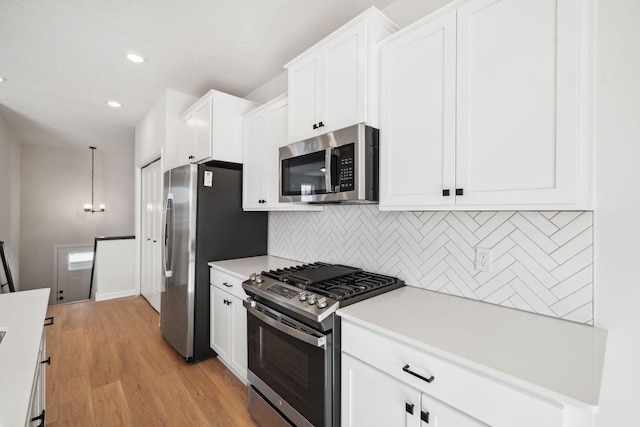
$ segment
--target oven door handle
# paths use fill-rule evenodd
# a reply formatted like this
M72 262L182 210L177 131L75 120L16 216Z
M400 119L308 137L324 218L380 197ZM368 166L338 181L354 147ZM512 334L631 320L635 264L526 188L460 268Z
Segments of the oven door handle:
M319 348L326 349L326 336L319 337L306 333L292 327L286 325L262 313L253 306L251 302L244 300L243 304L247 310L247 312L270 326L292 337Z

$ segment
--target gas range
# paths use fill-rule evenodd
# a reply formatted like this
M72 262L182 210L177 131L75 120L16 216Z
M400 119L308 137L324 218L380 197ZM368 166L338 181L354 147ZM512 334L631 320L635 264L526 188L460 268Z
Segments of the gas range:
M259 425L294 425L300 427L336 427L340 425L340 319L334 312L339 308L404 286L404 282L396 278L363 271L359 268L317 262L253 274L242 286L249 296L243 303L247 311L248 375L248 410Z
M251 275L250 279L243 283L243 288L251 297L272 307L285 312L301 320L308 320L317 325L323 325L324 321L339 308L404 286L404 282L396 278L375 273L366 272L361 269L337 264L317 263L297 265L287 268L267 271L257 274ZM326 330L329 325L324 325L320 330Z

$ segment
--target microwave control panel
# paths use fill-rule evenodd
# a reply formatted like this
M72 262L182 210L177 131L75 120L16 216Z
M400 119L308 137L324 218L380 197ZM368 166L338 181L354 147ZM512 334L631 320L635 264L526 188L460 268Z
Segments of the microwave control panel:
M355 183L354 179L355 171L355 161L354 154L355 144L353 143L339 147L339 158L340 160L338 181L339 179L339 192L353 191Z

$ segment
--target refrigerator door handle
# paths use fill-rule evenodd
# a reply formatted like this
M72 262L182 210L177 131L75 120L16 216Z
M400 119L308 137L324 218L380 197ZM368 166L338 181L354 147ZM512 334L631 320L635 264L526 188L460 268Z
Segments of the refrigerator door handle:
M173 203L173 194L169 193L167 196L165 213L164 230L164 248L163 252L164 258L164 271L165 277L172 277L172 267L171 263L173 256L173 236L174 226Z

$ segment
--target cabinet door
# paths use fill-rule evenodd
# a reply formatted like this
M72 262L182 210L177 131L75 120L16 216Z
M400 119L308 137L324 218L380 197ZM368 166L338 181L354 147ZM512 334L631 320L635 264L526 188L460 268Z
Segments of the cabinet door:
M267 185L265 178L265 170L267 167L265 156L267 153L265 149L266 139L265 130L267 126L267 118L265 114L254 114L244 119L243 132L244 151L243 164L243 209L248 210L260 210L264 209L264 204L260 201L267 199L265 193L265 185Z
M424 393L421 396L421 411L420 416L423 427L435 426L440 427L489 427L489 425L479 421L432 397Z
M212 101L210 96L207 101L192 114L195 118L195 136L194 159L192 159L192 164L206 159L212 157Z
M322 57L322 99L319 120L322 124L322 133L339 129L357 123L366 121L366 99L367 101L365 68L366 62L366 22L362 21L361 23L330 39L323 48Z
M361 361L342 352L342 381L341 392L342 396L341 421L343 426L358 427L383 426L387 427L420 426L420 392Z
M210 346L222 359L229 360L230 338L230 329L229 308L226 303L229 299L226 293L218 289L214 286L210 286L210 296L211 300L210 305L211 309L210 318Z
M319 115L321 103L321 53L319 49L318 51L310 53L298 62L288 70L289 106L289 129L288 138L289 142L295 142L312 137L322 132L322 128L319 130L314 128L320 120Z
M187 164L194 161L195 157L194 149L195 151L196 125L196 117L192 114L183 119L181 127L181 137L180 156L182 161L181 164Z
M457 184L464 189L464 196L457 199L457 203L466 205L571 203L576 202L577 156L578 69L578 0L476 0L460 7L458 13Z
M264 153L264 167L265 203L267 208L293 208L294 205L290 203L279 203L279 188L280 184L279 175L279 147L286 145L287 135L288 106L286 102L275 106L266 113L267 118L266 123L267 126L266 131L266 149Z
M455 183L455 55L456 44L455 36L456 20L455 10L435 18L383 47L381 54L382 67L380 165L380 209L417 209L437 205L454 205ZM443 190L449 190L449 196L444 195Z
M234 296L229 296L229 306L230 310L232 338L231 341L231 357L229 362L236 373L240 375L244 382L247 380L247 315L246 310L242 304L242 300Z

